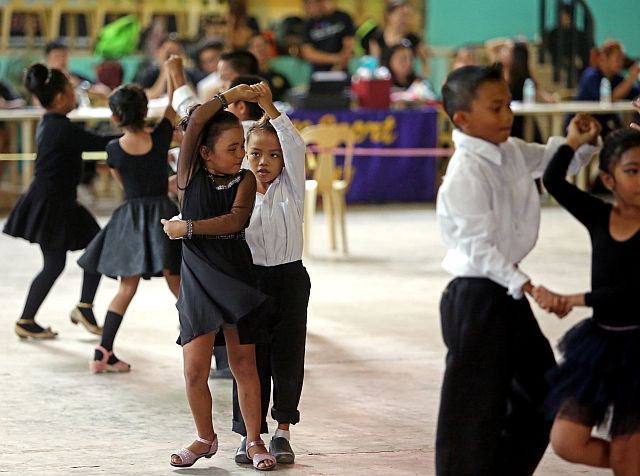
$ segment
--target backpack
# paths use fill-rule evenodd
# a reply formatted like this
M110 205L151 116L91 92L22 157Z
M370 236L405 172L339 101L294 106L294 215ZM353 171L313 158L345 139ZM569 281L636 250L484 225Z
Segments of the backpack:
M140 25L136 15L127 15L116 20L106 25L101 29L96 46L95 53L104 57L111 58L118 58L129 54L136 50L139 41L140 31Z

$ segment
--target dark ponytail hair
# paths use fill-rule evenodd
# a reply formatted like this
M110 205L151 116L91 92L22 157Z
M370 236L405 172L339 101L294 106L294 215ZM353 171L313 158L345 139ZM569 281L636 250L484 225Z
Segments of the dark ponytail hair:
M24 86L28 91L36 96L41 104L45 108L49 108L56 95L64 92L69 81L62 71L55 69L50 69L42 63L37 63L30 66L25 74L24 81Z
M630 149L636 147L640 147L640 131L630 128L624 128L613 131L607 136L600 153L599 167L602 172L612 174L615 166L625 152Z
M198 140L198 144L194 152L195 156L183 161L181 156L179 163L178 182L177 186L179 190L185 190L194 174L203 163L200 153L200 149L203 145L210 149L213 149L215 142L223 131L237 127L243 128L237 116L230 112L225 110L219 110L205 124ZM193 113L201 104L196 104L188 109L187 115L182 118L176 128L186 131L191 117ZM186 170L180 166L188 162ZM186 171L186 175L181 173L182 169Z
M108 99L109 107L113 114L119 118L118 127L129 127L134 130L141 130L144 128L148 104L148 100L144 91L140 86L131 84L133 85L122 85L112 92Z
M273 125L271 124L269 116L265 113L255 124L250 127L247 133L247 142L253 133L258 132L266 132L274 134L277 138L277 132Z

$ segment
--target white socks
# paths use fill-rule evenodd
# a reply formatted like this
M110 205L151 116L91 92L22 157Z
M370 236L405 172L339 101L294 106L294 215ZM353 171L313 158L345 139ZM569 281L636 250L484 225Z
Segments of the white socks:
M286 430L276 429L275 433L274 434L274 438L282 437L285 438L288 442L290 439L290 431Z

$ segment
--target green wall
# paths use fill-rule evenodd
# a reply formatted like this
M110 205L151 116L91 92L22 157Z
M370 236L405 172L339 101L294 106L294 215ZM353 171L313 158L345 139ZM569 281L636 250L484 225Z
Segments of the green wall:
M538 0L426 0L427 21L425 37L428 45L457 47L466 43L481 43L490 38L523 35L530 40L537 39L539 18L538 12L539 4ZM640 0L587 0L595 20L596 40L598 44L611 36L623 42L630 56L640 58Z

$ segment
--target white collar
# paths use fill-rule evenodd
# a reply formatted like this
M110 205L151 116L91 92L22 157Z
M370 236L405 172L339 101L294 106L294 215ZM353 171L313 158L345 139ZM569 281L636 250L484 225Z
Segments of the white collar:
M458 129L453 129L452 138L456 148L462 148L467 150L488 160L496 165L501 165L502 161L502 154L501 145L499 146L480 138L468 135Z

